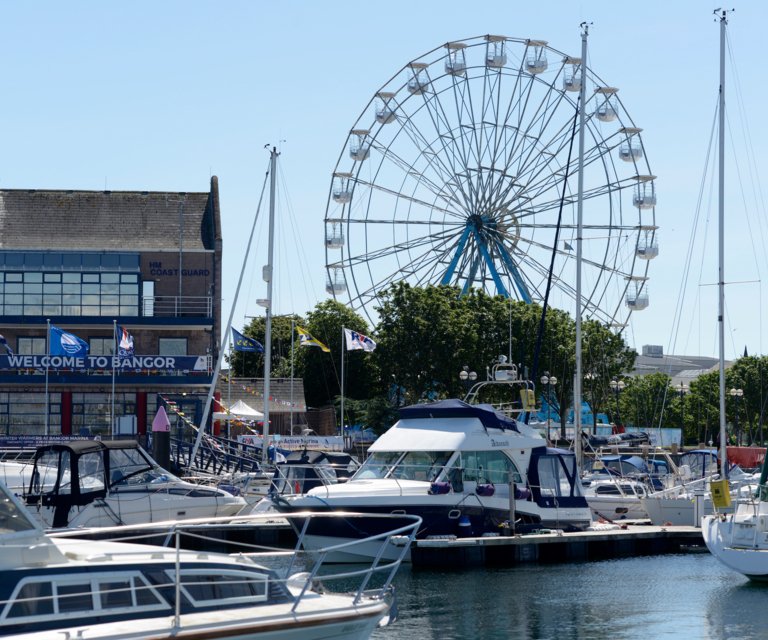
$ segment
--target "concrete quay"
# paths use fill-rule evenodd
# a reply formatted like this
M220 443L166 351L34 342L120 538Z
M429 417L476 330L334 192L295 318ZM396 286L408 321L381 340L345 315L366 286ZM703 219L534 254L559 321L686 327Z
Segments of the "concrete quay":
M578 562L681 552L691 548L695 550L704 550L701 528L682 526L627 525L617 526L608 525L591 531L568 533L556 531L522 535L506 535L459 538L432 538L415 540L411 548L411 560L414 567L456 567L511 566L527 563L549 563Z

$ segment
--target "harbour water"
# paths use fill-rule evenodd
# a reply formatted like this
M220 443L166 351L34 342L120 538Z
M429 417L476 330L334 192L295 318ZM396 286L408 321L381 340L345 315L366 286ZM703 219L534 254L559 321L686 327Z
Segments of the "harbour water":
M377 630L372 637L378 640L445 640L548 639L556 640L652 639L666 637L724 640L748 640L768 637L768 585L755 584L724 567L708 553L687 553L594 562L453 571L422 570L403 565L395 581L398 594L399 620L389 627Z

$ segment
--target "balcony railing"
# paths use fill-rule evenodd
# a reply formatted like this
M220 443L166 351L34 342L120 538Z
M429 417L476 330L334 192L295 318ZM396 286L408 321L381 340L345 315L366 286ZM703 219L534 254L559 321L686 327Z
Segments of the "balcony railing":
M154 296L142 298L142 317L213 317L213 298L209 296Z

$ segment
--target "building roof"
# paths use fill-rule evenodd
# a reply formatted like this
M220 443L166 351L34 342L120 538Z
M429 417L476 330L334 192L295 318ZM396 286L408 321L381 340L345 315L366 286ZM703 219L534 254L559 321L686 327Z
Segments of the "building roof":
M638 355L634 368L630 375L635 376L656 373L665 373L671 377L673 384L682 381L687 383L704 373L708 372L718 365L718 358L713 357L693 356L665 355L658 357L643 355ZM727 362L725 366L730 366L731 362Z
M184 251L213 250L214 234L212 230L214 225L212 196L218 185L214 176L211 185L212 192L186 192L41 190L0 189L0 250L60 250L65 247L69 250L130 251L178 250L180 242ZM85 225L88 233L82 233Z

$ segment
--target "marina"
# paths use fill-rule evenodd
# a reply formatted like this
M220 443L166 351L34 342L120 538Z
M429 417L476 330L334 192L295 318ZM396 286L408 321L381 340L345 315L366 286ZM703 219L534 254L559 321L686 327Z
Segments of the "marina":
M278 8L240 0L218 7L180 2L128 9L81 7L76 0L65 16L57 6L43 19L13 7L6 52L12 94L5 119L27 135L8 139L0 209L0 636L9 640L466 640L630 640L662 637L755 640L768 636L768 440L764 433L768 356L762 356L760 288L768 234L757 161L767 129L749 130L747 114L765 102L757 65L755 25L768 21L768 8L748 7L733 40L728 32L734 9L702 10L691 0L670 6L651 0L642 35L625 7L532 6L435 7L395 0L384 9L343 0L332 10L307 0ZM719 79L715 70L712 21L719 25ZM300 180L296 217L287 180ZM82 179L75 169L97 174L96 186ZM77 133L62 141L47 126ZM699 160L705 161L695 199Z

